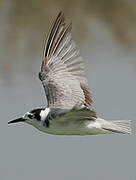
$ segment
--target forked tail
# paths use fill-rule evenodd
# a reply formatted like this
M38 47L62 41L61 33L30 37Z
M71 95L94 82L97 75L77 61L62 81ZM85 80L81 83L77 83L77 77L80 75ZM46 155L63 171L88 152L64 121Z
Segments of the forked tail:
M115 133L130 134L131 134L131 120L114 120L110 121L106 121L104 124L103 122L101 128L107 131Z

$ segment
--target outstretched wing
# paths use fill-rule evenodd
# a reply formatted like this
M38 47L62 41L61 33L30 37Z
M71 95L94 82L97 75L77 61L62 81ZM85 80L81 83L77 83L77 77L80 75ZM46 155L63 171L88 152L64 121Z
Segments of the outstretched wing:
M42 82L47 98L49 108L71 109L74 107L80 108L84 105L86 106L90 106L92 101L91 100L90 93L88 87L87 80L84 73L84 67L83 60L75 43L72 39L71 34L72 25L71 24L65 25L65 19L64 15L61 11L57 17L48 35L45 47L44 54L44 58L42 62L41 71L39 74L39 77Z

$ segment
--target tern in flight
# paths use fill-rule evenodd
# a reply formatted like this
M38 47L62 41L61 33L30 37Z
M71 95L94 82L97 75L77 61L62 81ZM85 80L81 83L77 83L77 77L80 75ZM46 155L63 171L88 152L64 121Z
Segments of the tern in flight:
M44 52L44 56L42 61L41 70L39 74L39 77L42 83L47 99L47 108L37 108L30 111L26 113L20 118L8 122L9 124L13 123L22 122L29 124L33 126L39 130L46 133L58 135L84 135L107 134L119 133L126 134L131 134L131 120L105 120L99 117L96 113L91 107L92 103L92 99L91 98L87 80L85 76L84 69L84 63L76 44L72 37L71 33L72 25L71 23L67 25L65 23L65 18L64 13L60 12L57 17L52 26L49 32L46 42Z

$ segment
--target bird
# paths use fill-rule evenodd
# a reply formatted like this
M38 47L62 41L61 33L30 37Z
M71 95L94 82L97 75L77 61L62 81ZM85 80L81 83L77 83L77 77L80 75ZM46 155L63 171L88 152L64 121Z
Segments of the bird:
M131 120L106 120L98 116L96 112L92 107L92 99L90 91L88 86L88 82L85 73L84 62L79 50L75 42L72 37L72 23L66 23L65 16L63 12L59 12L54 22L51 27L45 43L43 57L41 65L41 69L39 73L39 79L41 80L45 93L47 100L47 108L37 108L25 113L22 117L9 121L8 124L23 122L29 124L33 126L37 129L45 133L56 135L86 135L109 134L131 134Z

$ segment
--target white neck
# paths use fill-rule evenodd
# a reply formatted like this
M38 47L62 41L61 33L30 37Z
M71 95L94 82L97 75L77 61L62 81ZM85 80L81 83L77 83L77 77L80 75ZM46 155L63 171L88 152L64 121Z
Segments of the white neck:
M40 114L41 118L41 121L45 121L45 120L48 115L50 111L50 108L45 108L45 110L41 110Z

